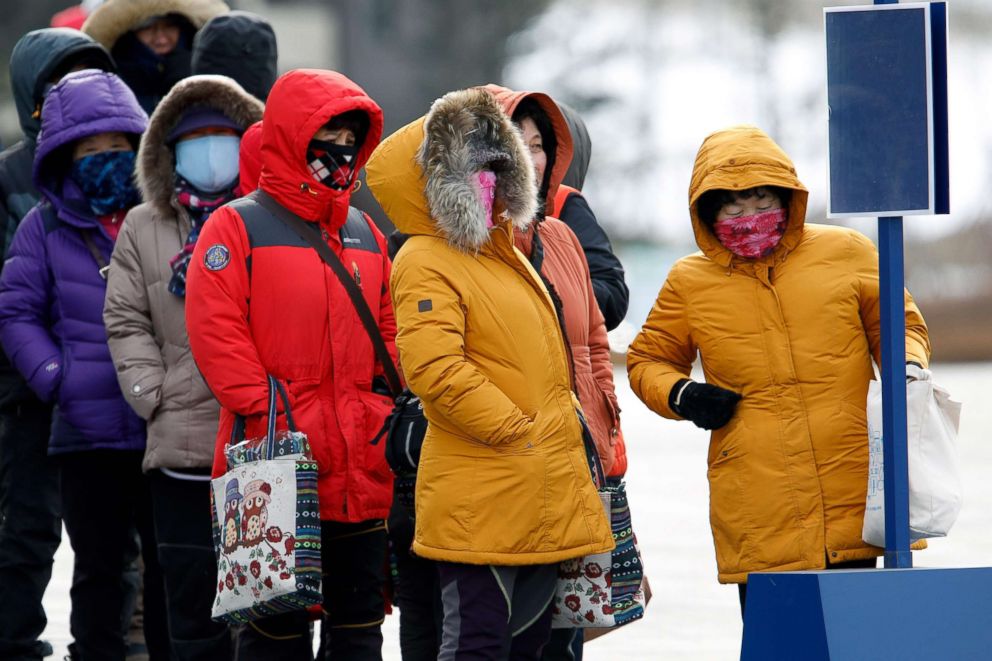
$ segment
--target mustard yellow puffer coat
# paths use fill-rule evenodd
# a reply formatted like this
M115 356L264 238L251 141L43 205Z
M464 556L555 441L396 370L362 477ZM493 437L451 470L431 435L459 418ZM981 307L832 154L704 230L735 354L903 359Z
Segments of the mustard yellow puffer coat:
M367 164L367 182L398 230L411 235L394 261L391 284L398 329L396 341L408 387L422 399L429 425L422 452L416 487L415 553L428 559L474 564L517 565L551 563L613 548L610 528L593 485L582 441L576 401L570 387L569 359L552 302L538 275L514 245L511 224L524 228L535 214L536 194L532 168L517 130L485 90L454 92L437 101L429 115L399 130L380 145ZM506 217L487 231L472 174L486 164L497 172L496 209Z
M749 572L818 569L830 563L870 558L883 552L861 541L867 479L866 392L873 373L872 359L880 363L878 252L865 236L843 227L804 224L807 194L786 154L766 135L754 127L736 127L709 135L698 152L689 192L690 213L699 251L674 264L643 329L630 347L627 362L631 388L655 413L678 419L667 403L674 383L688 376L698 351L707 382L743 394L732 421L712 433L707 456L711 518L720 582L745 582ZM792 189L786 233L772 255L756 260L739 259L722 246L696 213L696 202L705 191L716 189L743 190L762 184ZM906 292L906 359L927 365L930 349L925 321Z

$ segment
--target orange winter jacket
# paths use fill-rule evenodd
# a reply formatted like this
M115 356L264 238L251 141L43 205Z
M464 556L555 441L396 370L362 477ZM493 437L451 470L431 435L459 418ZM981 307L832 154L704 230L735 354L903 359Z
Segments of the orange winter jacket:
M608 477L623 477L626 473L628 466L625 441L618 417L615 431L610 438L612 459L610 466L606 469ZM554 197L554 206L550 215L556 218L560 218L566 201L573 195L582 195L580 190L564 184L559 185ZM614 413L619 414L619 407L617 406ZM607 352L609 352L609 346L607 340ZM613 386L611 377L611 391Z
M748 572L822 569L825 564L869 558L883 552L861 541L866 492L868 460L866 398L869 381L874 377L872 361L880 362L878 257L872 242L848 228L805 224L807 194L786 154L760 129L741 126L714 133L704 141L696 158L689 194L690 214L699 252L679 260L672 268L646 323L627 353L631 388L654 412L678 420L668 403L673 385L687 376L698 353L707 382L743 394L731 422L712 432L707 459L710 490L710 516L720 582L746 582ZM743 190L763 184L791 189L787 230L771 255L753 261L736 257L723 246L696 214L696 202L704 192L715 189ZM925 321L906 292L906 359L927 365L930 349Z
M396 257L391 279L397 323L397 346L409 388L421 398L428 423L417 478L414 553L428 559L474 564L519 565L551 563L613 548L611 531L590 476L577 415L578 403L571 390L569 359L552 300L525 256L514 248L511 223L525 229L535 214L536 192L532 167L519 135L490 94L477 89L450 93L435 103L429 115L405 126L382 143L367 165L367 184L397 228L410 236ZM496 172L495 227L488 231L472 177L482 167Z
M531 257L533 231L538 231L545 246L541 271L557 292L562 303L566 337L571 351L576 390L605 471L609 475L622 476L626 470L626 452L620 452L621 464L617 464L617 449L619 438L619 408L616 397L605 322L595 298L587 261L579 241L566 224L550 216L526 232L516 231L515 244L526 256ZM546 209L553 209L559 188L572 159L572 139L565 119L557 105L549 96L541 93L512 91L506 88L491 84L483 88L492 94L510 117L521 101L527 98L534 99L549 117L558 143L551 172Z

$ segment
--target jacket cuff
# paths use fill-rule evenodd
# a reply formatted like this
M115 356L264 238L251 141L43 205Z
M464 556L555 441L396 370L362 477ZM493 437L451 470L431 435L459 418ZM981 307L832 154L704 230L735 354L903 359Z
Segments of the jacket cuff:
M914 362L920 365L925 369L929 369L929 353L927 349L918 342L911 338L907 337L906 342L906 362Z
M55 398L61 383L63 368L61 358L57 355L43 362L35 371L28 380L28 384L32 390L42 401L47 403L52 402Z

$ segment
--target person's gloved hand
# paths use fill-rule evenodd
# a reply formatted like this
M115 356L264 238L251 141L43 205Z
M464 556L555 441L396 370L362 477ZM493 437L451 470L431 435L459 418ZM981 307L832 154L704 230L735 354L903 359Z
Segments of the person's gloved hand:
M705 383L698 383L688 379L683 379L676 383L669 394L669 406L675 413L691 421L699 427L708 430L719 429L728 423L733 416L737 403L742 399L742 395L729 390Z

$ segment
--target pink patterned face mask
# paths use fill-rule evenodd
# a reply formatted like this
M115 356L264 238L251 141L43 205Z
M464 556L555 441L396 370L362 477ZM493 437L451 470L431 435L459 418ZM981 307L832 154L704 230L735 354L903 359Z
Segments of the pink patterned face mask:
M769 255L779 243L785 231L787 218L785 208L779 208L748 216L722 219L714 223L714 231L720 243L736 255L744 258L755 259Z
M492 228L494 224L492 217L496 183L496 176L494 172L487 170L478 171L474 176L474 182L485 214L487 229Z

